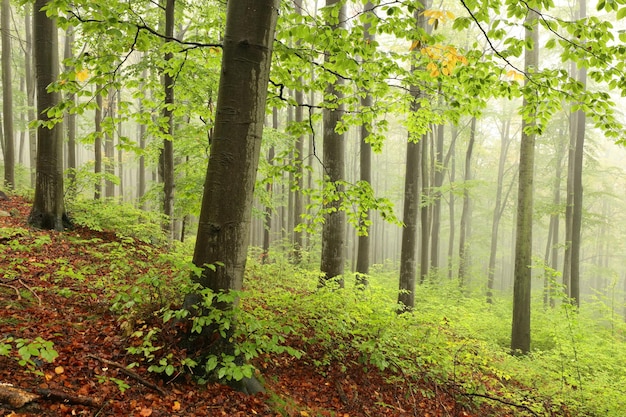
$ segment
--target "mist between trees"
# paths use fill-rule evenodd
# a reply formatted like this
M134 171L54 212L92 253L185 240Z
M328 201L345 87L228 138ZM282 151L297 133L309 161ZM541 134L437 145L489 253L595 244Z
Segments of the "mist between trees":
M344 277L357 274L357 284L367 286L369 275L383 271L398 273L398 313L420 309L414 297L416 285L452 281L491 304L498 297L514 298L511 351L525 353L531 351L530 318L531 293L540 293L546 308L567 302L582 309L590 299L617 297L622 307L626 295L624 191L626 180L623 161L626 36L624 1L499 1L461 0L436 3L409 1L255 1L227 2L119 1L73 3L57 0L23 4L2 1L3 160L6 190L35 189L31 224L56 230L67 227L86 199L133 205L160 214L165 240L195 240L194 263L203 270L197 283L214 291L241 290L248 247L257 247L264 262L272 262L272 249L289 254L291 262L321 271L319 285L345 285Z

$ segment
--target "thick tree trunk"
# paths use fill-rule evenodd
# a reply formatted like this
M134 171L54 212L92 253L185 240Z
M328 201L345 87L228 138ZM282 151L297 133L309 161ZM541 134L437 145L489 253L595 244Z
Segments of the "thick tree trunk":
M527 128L532 128L534 121L524 119L522 123L522 131L519 161L519 176L515 249L514 287L511 350L514 354L527 354L530 350L531 336L530 332L531 316L531 282L532 248L533 192L534 171L535 133L528 134ZM525 35L527 42L532 42L536 47L525 50L525 71L532 73L538 66L538 39L537 16L536 12L530 10L525 21L526 31ZM528 106L528 100L524 96L523 106ZM529 80L524 83L528 86Z
M221 73L214 131L203 194L197 237L193 259L194 264L202 269L202 275L193 278L203 287L218 293L241 289L250 232L251 210L263 130L265 107L274 35L278 11L278 0L242 0L228 2ZM218 343L220 351L207 352L200 339L194 345L201 355L214 354L221 358L221 353L234 355L234 343L227 338ZM244 379L236 388L246 392L253 393L263 389L256 380ZM194 305L198 300L197 294L188 294L186 306ZM224 309L230 306L219 305Z
M46 229L62 230L70 224L65 213L62 165L62 141L60 135L60 125L46 126L52 122L47 115L47 110L58 103L58 92L47 92L47 87L58 78L58 38L55 22L46 16L46 12L41 10L46 4L47 0L36 0L34 7L34 25L35 57L37 84L37 107L38 119L41 123L37 130L37 157L35 194L32 208L29 218L29 224L35 227Z

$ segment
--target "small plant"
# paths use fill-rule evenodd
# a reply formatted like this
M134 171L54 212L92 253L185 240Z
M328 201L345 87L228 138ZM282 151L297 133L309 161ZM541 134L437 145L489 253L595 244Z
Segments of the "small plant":
M11 357L14 350L16 350L17 356L13 356L20 366L25 367L31 371L35 371L38 366L38 362L42 360L51 363L58 357L58 353L54 348L53 342L47 341L40 337L33 340L9 337L0 341L0 356Z

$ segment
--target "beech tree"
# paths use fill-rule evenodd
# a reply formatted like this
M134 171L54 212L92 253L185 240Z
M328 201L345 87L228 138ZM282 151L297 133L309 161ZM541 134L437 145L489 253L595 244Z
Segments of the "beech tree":
M260 152L264 121L265 105L278 7L278 0L245 0L228 2L223 47L222 65L214 129L205 182L193 261L196 266L202 269L201 275L195 278L200 285L217 293L241 290L246 261L254 188ZM232 341L227 337L211 345L212 354L233 353ZM244 378L238 388L246 392L253 393L263 388L251 378ZM186 305L194 305L198 299L196 294L189 294L186 301ZM203 346L201 340L194 340L194 344L199 347ZM210 352L200 352L204 355Z
M57 81L59 64L58 59L58 37L55 21L46 15L46 0L37 0L34 5L33 29L35 46L35 57L37 96L37 155L35 191L33 204L28 223L37 228L62 230L70 223L65 211L64 200L62 150L61 125L51 117L49 110L59 102L59 92L49 91L49 86Z
M528 97L532 95L532 82L527 79L525 83L526 92L522 106L529 109L527 116L523 118L519 162L519 172L515 253L515 261L511 352L525 354L529 352L531 337L530 333L532 241L534 159L535 148L536 126L532 107L537 105L530 102ZM525 22L525 38L528 46L525 52L525 71L530 74L538 71L538 42L537 13L529 9Z

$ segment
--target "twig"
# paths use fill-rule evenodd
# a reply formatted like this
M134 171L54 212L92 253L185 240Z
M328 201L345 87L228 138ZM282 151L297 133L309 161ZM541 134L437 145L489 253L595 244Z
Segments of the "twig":
M87 354L86 356L97 360L107 365L112 366L119 369L123 373L128 376L134 379L143 385L158 392L162 395L167 395L167 392L157 385L148 381L135 372L129 369L125 366L123 364L105 359L91 354Z
M540 416L529 407L525 405L512 402L496 397L484 394L474 393L467 393L461 392L462 395L466 396L470 396L482 398L501 403L510 406L522 409L527 411L534 416L538 417Z
M17 300L19 301L21 300L21 296L18 289L15 287L9 284L4 283L0 283L0 286L5 286L3 287L11 288L15 291L17 296Z
M42 304L41 298L40 298L34 290L25 283L22 279L18 279L18 281L36 297L38 301L38 305L41 306Z

